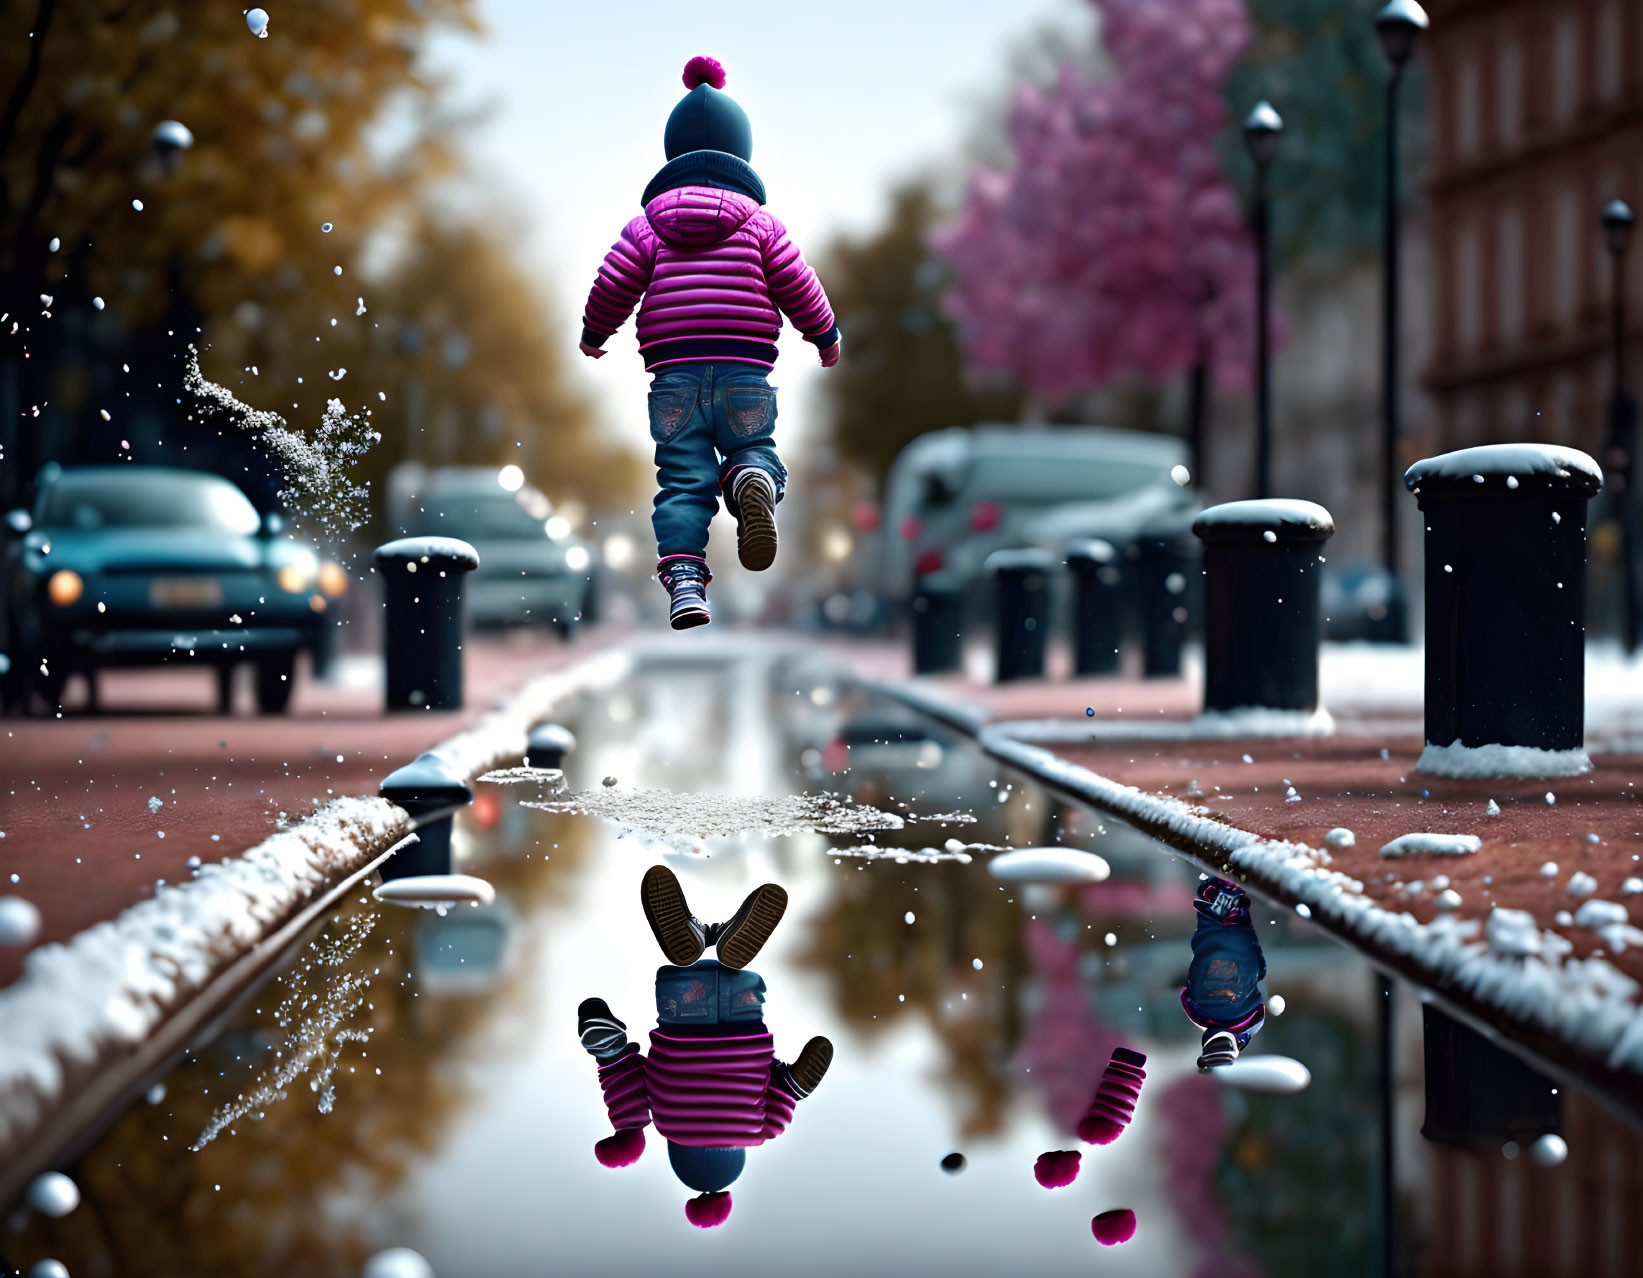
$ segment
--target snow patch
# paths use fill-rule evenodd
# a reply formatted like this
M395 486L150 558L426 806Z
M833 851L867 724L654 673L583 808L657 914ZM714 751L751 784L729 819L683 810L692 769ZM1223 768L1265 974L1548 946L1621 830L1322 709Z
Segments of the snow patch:
M1209 741L1330 736L1336 731L1335 719L1323 706L1310 712L1263 707L1245 707L1223 711L1206 711L1189 720L1029 720L1002 722L990 726L1022 740L1056 744L1080 744L1101 741Z
M1344 827L1336 827L1329 830L1324 837L1325 844L1329 849L1338 851L1355 847L1355 834L1351 829Z
M1593 768L1585 749L1549 750L1535 747L1494 744L1467 746L1457 739L1447 746L1427 742L1417 765L1417 771L1426 775L1465 779L1516 777L1565 777L1583 775Z
M1385 859L1421 854L1452 856L1465 855L1477 852L1481 846L1481 839L1476 835L1421 832L1402 835L1381 847L1378 854Z
M373 891L374 898L385 903L414 908L432 908L442 914L456 905L491 905L495 899L495 890L490 883L478 877L461 874L412 875L380 883Z

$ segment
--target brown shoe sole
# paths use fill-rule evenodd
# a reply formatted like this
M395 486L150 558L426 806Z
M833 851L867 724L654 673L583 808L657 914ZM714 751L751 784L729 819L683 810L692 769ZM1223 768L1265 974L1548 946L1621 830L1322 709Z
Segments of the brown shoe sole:
M641 884L641 898L644 912L659 945L669 962L677 966L688 966L700 959L705 947L690 926L690 913L681 887L675 875L666 866L656 865L647 871Z
M716 945L716 956L725 967L738 970L747 966L758 954L783 917L788 899L784 889L774 884L766 884L752 892L737 913L723 928Z
M813 1093L829 1069L834 1053L833 1045L826 1037L818 1036L808 1041L789 1070L794 1080L807 1094Z
M768 504L761 489L758 497L750 496L738 503L738 557L742 566L752 571L764 571L771 567L777 554L778 538L773 506Z

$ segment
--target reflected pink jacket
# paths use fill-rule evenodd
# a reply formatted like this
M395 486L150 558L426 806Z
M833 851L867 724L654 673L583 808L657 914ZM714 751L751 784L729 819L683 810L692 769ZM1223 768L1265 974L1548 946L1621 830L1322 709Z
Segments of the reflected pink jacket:
M684 186L658 194L626 227L601 266L586 303L582 341L601 347L638 305L637 332L647 371L684 361L727 360L774 366L777 340L784 313L807 340L824 349L839 340L834 315L816 272L806 263L782 222L745 194L715 187Z

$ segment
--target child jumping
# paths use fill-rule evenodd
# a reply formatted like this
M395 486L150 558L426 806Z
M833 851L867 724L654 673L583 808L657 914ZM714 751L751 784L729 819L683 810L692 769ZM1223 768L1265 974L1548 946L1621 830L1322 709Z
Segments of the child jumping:
M683 71L688 92L671 113L664 132L665 164L640 197L644 212L629 222L602 264L585 306L580 350L594 359L637 305L637 333L646 370L655 374L647 401L659 483L653 514L660 579L671 595L670 624L679 630L711 621L706 595L708 529L721 495L738 524L738 557L744 566L757 572L771 567L777 551L775 507L785 492L786 473L773 444L777 397L768 381L784 312L830 368L839 358L840 336L826 293L779 219L763 209L766 189L751 165L751 129L747 115L722 89L725 69L713 58L694 57Z
M596 1157L607 1167L629 1166L643 1154L645 1126L652 1122L667 1141L671 1167L682 1182L702 1196L686 1202L686 1218L701 1228L714 1227L728 1218L731 1202L727 1189L744 1168L747 1147L761 1144L785 1131L798 1101L813 1092L832 1063L833 1047L826 1037L810 1038L791 1065L774 1058L773 1040L761 1017L766 985L756 973L745 970L779 923L788 902L784 889L769 883L752 891L729 922L707 925L692 917L677 878L663 865L648 870L640 886L644 913L669 964L658 969L655 980L658 1027L651 1032L648 1058L627 1038L626 1028L601 998L586 999L578 1009L581 1045L599 1062L599 1077L614 1135L597 1142ZM718 959L697 961L711 944Z

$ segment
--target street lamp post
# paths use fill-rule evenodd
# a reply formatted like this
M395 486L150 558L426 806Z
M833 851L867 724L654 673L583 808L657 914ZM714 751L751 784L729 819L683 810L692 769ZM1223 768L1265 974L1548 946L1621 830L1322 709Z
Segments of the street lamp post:
M1255 369L1257 433L1256 497L1271 496L1271 459L1272 439L1269 328L1270 300L1270 250L1267 169L1276 151L1283 127L1283 120L1269 102L1261 100L1244 120L1242 129L1246 146L1255 166L1252 209L1257 258L1256 365Z
M1624 640L1628 654L1635 654L1640 644L1640 606L1636 565L1635 500L1630 492L1635 444L1635 410L1627 389L1625 370L1625 286L1624 261L1634 221L1632 210L1624 201L1615 199L1603 208L1601 222L1613 266L1611 307L1613 384L1611 402L1609 444L1605 461L1607 484L1621 536L1620 548L1624 606Z
M1376 14L1376 30L1389 66L1385 123L1383 242L1383 401L1382 478L1383 563L1388 579L1389 593L1383 635L1396 643L1407 641L1407 616L1405 595L1399 575L1399 544L1397 532L1397 505L1402 488L1396 449L1399 431L1398 334L1399 325L1398 262L1398 95L1404 69L1413 56L1420 36L1428 25L1427 15L1417 0L1391 0Z

